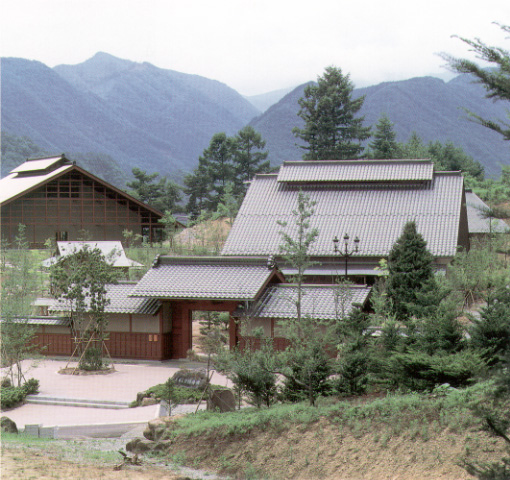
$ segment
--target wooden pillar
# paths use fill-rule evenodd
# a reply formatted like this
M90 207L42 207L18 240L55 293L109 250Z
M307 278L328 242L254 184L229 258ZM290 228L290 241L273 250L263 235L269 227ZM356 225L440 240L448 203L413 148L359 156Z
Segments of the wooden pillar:
M237 346L238 340L238 324L236 320L232 315L232 312L230 312L229 321L229 345L230 349L232 349Z

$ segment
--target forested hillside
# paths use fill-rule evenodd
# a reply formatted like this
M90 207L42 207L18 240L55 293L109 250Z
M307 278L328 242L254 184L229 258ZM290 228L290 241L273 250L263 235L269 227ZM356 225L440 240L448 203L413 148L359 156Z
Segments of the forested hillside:
M2 130L16 137L28 137L41 149L51 154L78 152L90 152L115 170L115 161L128 176L134 166L180 180L197 166L199 157L215 133L225 132L229 137L250 123L267 142L268 158L274 167L284 160L301 158L302 150L297 147L292 128L300 125L298 98L302 96L305 85L296 88L262 114L245 98L229 87L219 82L201 77L158 68L148 63L136 63L100 53L80 65L62 65L52 69L39 62L10 58L2 59ZM499 164L509 164L508 147L499 135L467 120L463 107L488 118L507 119L504 105L485 99L483 87L471 83L465 75L447 82L431 77L421 77L403 81L386 83L355 90L354 96L367 95L360 114L365 116L365 125L375 125L384 112L394 124L398 142L406 142L413 130L426 142L432 141L451 142L483 164L488 175L496 176L500 174ZM263 108L267 107L267 95L261 95L264 102Z
M198 157L214 133L222 130L232 135L259 112L244 98L226 85L202 77L159 69L147 63L140 64L118 59L105 54L98 54L87 62L74 66L60 66L53 70L39 62L10 58L2 60L2 129L16 136L28 136L38 145L51 153L75 151L96 153L113 157L127 173L135 166L141 166L150 171L158 171L165 174L191 170L198 161Z

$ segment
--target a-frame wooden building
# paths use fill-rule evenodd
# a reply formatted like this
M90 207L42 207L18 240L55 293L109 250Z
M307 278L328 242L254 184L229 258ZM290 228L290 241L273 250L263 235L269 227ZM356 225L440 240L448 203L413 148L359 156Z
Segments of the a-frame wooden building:
M48 238L60 241L78 240L81 231L86 231L92 239L105 241L116 240L123 241L123 230L129 230L141 235L149 242L161 241L162 225L157 221L162 217L162 213L138 200L73 163L62 154L61 156L28 160L10 172L8 176L0 180L0 194L2 238L9 242L13 241L17 233L19 224L26 225L26 236L31 248L40 248Z

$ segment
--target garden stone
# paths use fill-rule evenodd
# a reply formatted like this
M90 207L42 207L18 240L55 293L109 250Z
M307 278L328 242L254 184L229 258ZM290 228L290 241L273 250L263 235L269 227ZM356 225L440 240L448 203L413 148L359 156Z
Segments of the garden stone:
M158 403L159 403L157 399L148 397L143 399L141 405L143 407L148 406L155 405Z
M211 392L210 398L207 401L207 410L211 410L215 411L218 410L223 413L223 412L227 412L234 411L236 406L235 398L231 390L221 389L216 389Z
M16 423L9 418L5 416L4 416L0 418L0 421L1 431L9 433L18 433L18 429L17 428Z

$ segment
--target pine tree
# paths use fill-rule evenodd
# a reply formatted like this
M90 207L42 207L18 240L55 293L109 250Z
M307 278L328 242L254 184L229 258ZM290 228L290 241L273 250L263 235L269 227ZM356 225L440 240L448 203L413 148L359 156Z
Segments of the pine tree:
M483 352L483 356L489 366L494 366L500 362L499 356L506 352L510 352L510 290L506 287L502 287L498 291L489 293L487 300L487 304L480 312L480 318L475 320L472 328L470 332L471 338L471 345L475 348Z
M231 138L227 137L225 133L218 133L213 135L208 148L203 151L203 156L198 160L203 162L207 167L209 175L210 185L210 203L209 210L214 211L221 200L221 196L224 194L226 185L234 180L233 156L232 152L233 148L233 142Z
M180 195L180 187L174 182L168 181L166 177L162 177L157 181L159 173L148 174L144 171L136 167L132 169L132 173L135 178L132 182L129 182L125 185L130 189L129 193L143 202L161 211L169 210L171 211L175 210L177 203L181 200Z
M264 150L266 143L262 138L261 134L257 132L251 126L247 126L240 130L233 139L233 156L234 170L235 194L240 195L244 195L247 189L246 182L250 181L256 174L263 173L268 173L270 169L270 163L266 160L268 156L269 152Z
M479 39L472 40L464 38L459 38L465 43L477 54L478 58L495 66L495 68L488 69L484 66L479 66L475 62L465 59L458 59L444 53L442 58L446 59L452 69L458 73L469 74L473 75L477 80L477 82L483 85L487 92L486 97L495 100L499 100L510 101L510 52L502 48L489 46L484 43ZM510 140L510 126L508 123L499 121L486 119L475 113L468 111L470 118L477 123L495 131L502 135L505 140ZM505 33L510 33L510 26L502 25L497 24Z
M394 125L390 120L386 114L383 114L379 120L375 128L374 139L369 145L372 150L372 155L374 159L393 159L401 157L398 144L396 141L396 134L393 129Z
M388 263L387 295L392 304L392 312L399 318L408 318L414 314L417 307L423 307L418 298L418 294L430 289L435 288L433 262L433 257L426 247L426 242L418 232L415 221L411 221L405 224L402 234L389 252Z
M300 108L298 115L304 120L305 124L303 128L294 127L293 134L307 144L299 146L307 152L303 156L303 160L335 160L359 158L364 149L360 143L370 137L370 127L363 127L364 117L355 117L362 107L365 97L351 99L354 87L348 75L343 75L341 69L333 67L327 67L323 76L318 78L318 85L309 85L305 88L304 95L299 101Z
M185 185L185 192L189 197L186 210L195 218L199 216L202 210L207 210L209 213L215 211L228 183L234 181L233 150L233 139L229 137L224 133L216 133L212 137L208 148L204 149L202 156L199 157L199 164L192 174L186 176L184 181Z
M428 158L429 155L427 149L422 140L419 136L416 131L413 131L408 139L407 143L403 144L402 147L403 157L411 159L421 159Z
M184 192L188 197L188 202L185 210L190 214L193 220L197 219L203 211L209 208L210 201L209 192L209 186L210 182L208 169L205 163L199 161L199 165L192 173L185 176L184 181Z

